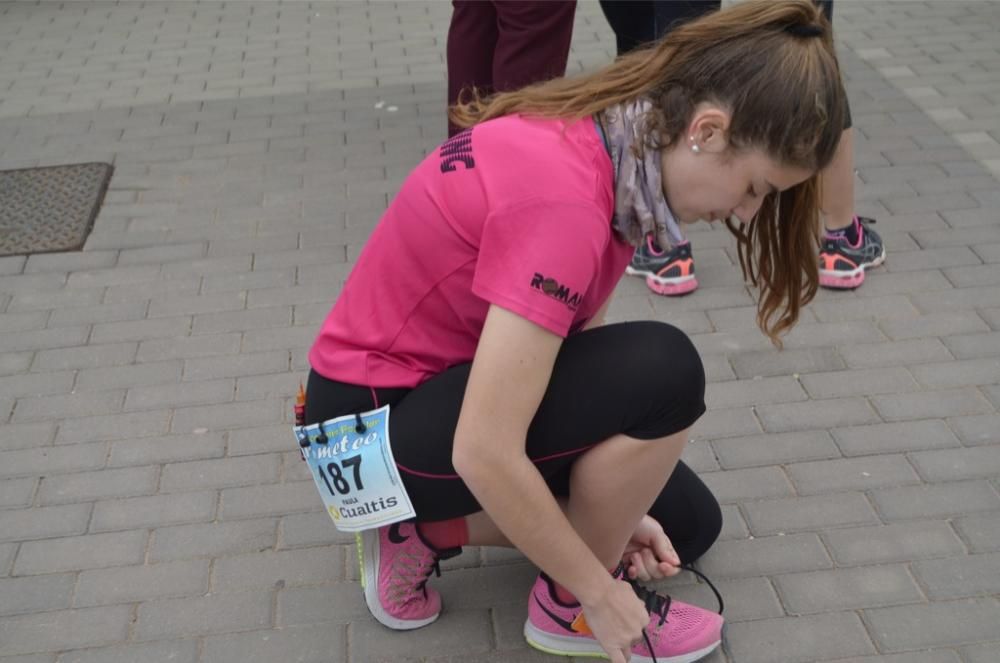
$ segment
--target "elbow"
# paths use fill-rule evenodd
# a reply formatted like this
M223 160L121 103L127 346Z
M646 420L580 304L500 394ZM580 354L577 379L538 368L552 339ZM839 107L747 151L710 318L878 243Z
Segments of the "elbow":
M451 457L452 464L457 474L469 485L471 478L474 482L474 477L482 472L483 459L471 449L469 444L462 444L456 438Z
M492 445L477 445L473 441L456 438L451 457L453 466L456 472L468 486L478 485L505 463L509 462L509 459L499 457Z

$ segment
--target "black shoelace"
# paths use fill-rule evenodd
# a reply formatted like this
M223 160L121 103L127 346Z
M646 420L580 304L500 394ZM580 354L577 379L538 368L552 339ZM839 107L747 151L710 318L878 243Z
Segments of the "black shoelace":
M632 586L634 592L643 603L648 612L659 617L658 627L666 622L672 600L670 595L658 593L641 585L637 580L629 579L624 572L621 577ZM722 614L724 610L724 603L720 593L711 581L702 573L689 564L684 564L681 568L693 573L707 584L714 594L719 604L718 614ZM644 641L653 663L657 663L657 659L647 632L644 628L642 632Z
M432 564L427 568L424 574L424 579L414 587L423 592L424 596L427 597L426 585L429 580L432 572L437 577L441 577L440 562L454 557L460 555L462 551L462 547L451 548L443 550L439 550L430 546L425 540L424 542L432 551L434 556Z

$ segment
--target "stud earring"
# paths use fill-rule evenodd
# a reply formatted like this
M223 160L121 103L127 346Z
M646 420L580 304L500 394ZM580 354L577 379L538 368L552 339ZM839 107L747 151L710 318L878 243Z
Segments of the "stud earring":
M700 153L700 146L694 143L691 147L692 152L696 154Z

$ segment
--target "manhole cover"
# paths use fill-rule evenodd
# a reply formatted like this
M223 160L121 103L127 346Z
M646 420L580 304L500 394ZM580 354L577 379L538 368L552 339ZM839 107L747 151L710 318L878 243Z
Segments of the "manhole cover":
M110 164L98 163L0 171L0 255L8 255L77 250L83 246L102 203L113 169Z

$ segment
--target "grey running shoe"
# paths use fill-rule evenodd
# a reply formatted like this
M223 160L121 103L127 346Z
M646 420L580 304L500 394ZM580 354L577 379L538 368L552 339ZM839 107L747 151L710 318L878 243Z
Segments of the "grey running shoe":
M882 238L869 226L876 220L863 217L855 217L855 221L858 225L858 242L854 246L843 236L836 237L824 236L819 256L819 284L824 287L835 289L853 289L861 285L865 278L866 269L879 266L885 261L886 253Z
M648 235L645 242L636 249L630 264L626 270L626 274L645 277L647 285L650 289L660 295L673 296L690 293L698 287L694 266L690 242L683 243L670 250L661 250L650 235Z

